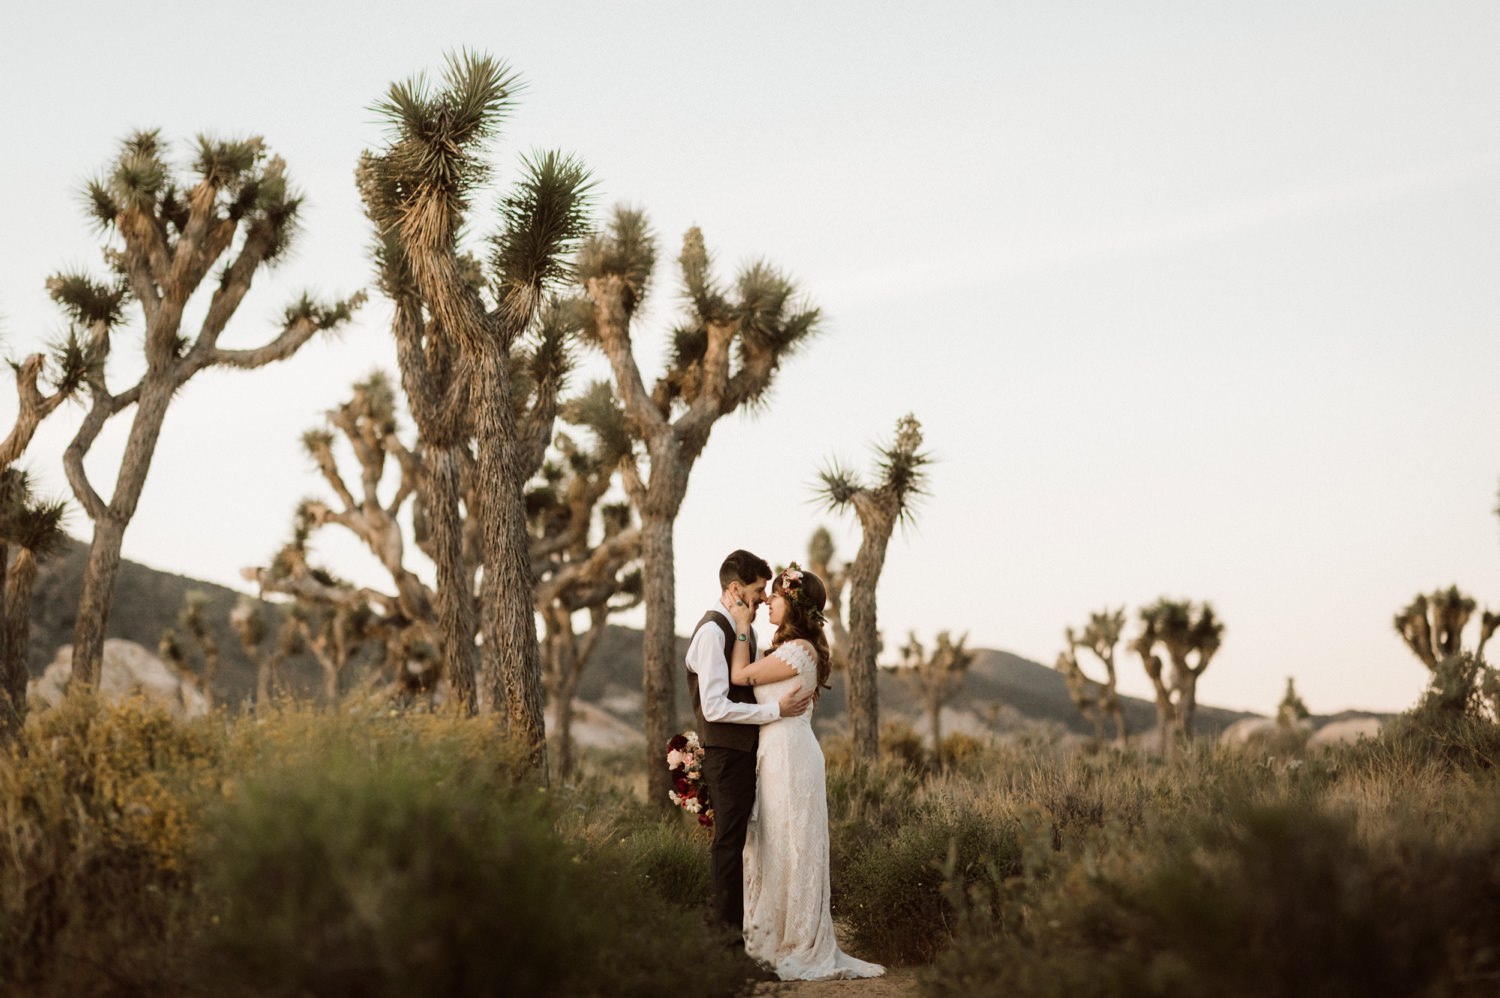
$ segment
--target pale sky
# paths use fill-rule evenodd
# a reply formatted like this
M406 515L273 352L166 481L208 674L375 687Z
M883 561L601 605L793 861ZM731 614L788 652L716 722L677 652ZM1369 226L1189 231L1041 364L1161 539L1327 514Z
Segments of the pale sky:
M881 624L892 646L912 627L927 640L943 628L1050 665L1067 626L1108 605L1135 608L1162 595L1211 601L1227 626L1224 647L1199 686L1203 702L1270 712L1291 674L1313 711L1406 708L1426 676L1392 630L1391 618L1415 593L1453 584L1500 609L1500 383L1500 7L1491 2L999 3L509 3L266 3L213 16L199 4L138 2L91 17L66 5L13 5L0 36L5 151L0 158L0 333L15 356L65 328L42 285L58 268L103 266L77 191L131 128L158 127L184 151L195 133L262 134L308 198L294 256L258 283L224 342L251 346L272 335L280 307L302 287L343 295L369 283L368 233L351 177L359 152L383 139L370 106L393 80L440 69L445 52L471 46L509 61L529 86L493 157L503 184L524 152L555 147L581 156L598 178L602 212L619 200L646 207L661 241L656 301L637 335L651 379L675 301L674 260L684 228L700 224L724 271L762 255L793 273L827 315L825 334L786 367L764 412L722 420L696 470L677 528L679 629L687 629L710 598L722 554L745 545L777 564L803 557L811 531L825 523L851 558L859 528L812 503L817 470L832 457L861 468L904 412L916 413L938 460L914 529L894 539L879 594ZM264 371L201 374L174 403L124 555L149 565L241 588L239 568L265 562L283 539L297 498L320 489L297 438L373 367L395 368L379 295L345 333ZM82 415L77 407L49 419L25 459L49 493L67 494L58 457ZM118 418L95 447L90 469L106 495L127 428ZM330 537L319 548L334 570L374 582L370 560ZM1120 686L1142 696L1150 686L1132 658ZM10 425L15 393L0 389L0 419ZM117 391L132 365L113 365Z

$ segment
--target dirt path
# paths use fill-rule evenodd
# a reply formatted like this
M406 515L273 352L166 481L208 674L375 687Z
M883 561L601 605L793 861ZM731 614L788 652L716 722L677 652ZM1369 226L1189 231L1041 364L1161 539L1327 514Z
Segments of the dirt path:
M915 968L898 968L890 971L884 976L872 979L817 982L796 981L792 982L759 982L751 993L756 998L877 998L915 998L919 993Z

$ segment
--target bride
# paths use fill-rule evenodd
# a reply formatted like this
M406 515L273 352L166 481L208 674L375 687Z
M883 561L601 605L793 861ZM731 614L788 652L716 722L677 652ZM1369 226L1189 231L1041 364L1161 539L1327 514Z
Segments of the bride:
M818 980L882 976L884 967L848 956L837 947L830 912L829 835L823 755L811 727L809 712L766 724L761 728L757 756L756 803L744 849L744 931L746 952L785 980ZM775 703L791 689L826 686L829 673L829 648L823 630L826 589L821 579L792 565L773 580L768 619L777 628L769 654L751 664L748 642L737 642L730 677L735 684L755 686L758 703ZM755 612L754 605L729 608L741 632L748 630Z

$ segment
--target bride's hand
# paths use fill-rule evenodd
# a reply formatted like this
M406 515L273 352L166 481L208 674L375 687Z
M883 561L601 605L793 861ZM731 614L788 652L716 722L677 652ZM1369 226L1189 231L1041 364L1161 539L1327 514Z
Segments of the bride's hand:
M729 601L727 609L739 633L747 633L755 614L755 608L742 599L738 597Z

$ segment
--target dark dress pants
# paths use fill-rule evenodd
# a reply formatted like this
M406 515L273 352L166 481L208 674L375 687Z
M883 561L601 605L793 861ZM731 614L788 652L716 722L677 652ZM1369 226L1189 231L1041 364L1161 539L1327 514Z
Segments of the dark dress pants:
M713 911L717 918L730 927L743 930L743 852L756 790L756 752L710 746L705 749L702 773L714 811L714 835L711 846L711 882Z

